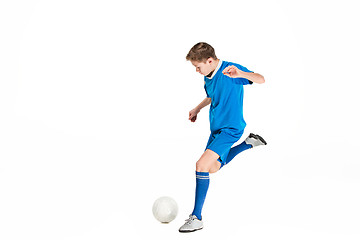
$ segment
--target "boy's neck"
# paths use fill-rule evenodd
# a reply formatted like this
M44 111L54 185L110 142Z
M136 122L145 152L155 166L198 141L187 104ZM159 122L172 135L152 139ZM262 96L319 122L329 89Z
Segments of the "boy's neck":
M217 60L214 60L213 66L214 64L213 69L214 72L217 67L220 61L218 58Z
M210 78L213 74L217 67L220 61L219 59L215 60L214 59L212 70L206 77Z

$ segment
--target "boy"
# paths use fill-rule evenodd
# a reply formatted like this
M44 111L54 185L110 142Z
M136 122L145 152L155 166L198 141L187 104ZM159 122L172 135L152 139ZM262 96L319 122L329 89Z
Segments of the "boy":
M234 147L231 146L240 139L244 131L246 124L243 118L243 85L253 84L254 82L260 84L265 82L264 77L261 75L250 71L246 68L238 64L224 61L217 58L213 47L206 43L200 42L192 47L185 59L190 60L200 74L204 75L205 82L204 86L207 96L199 105L189 112L189 120L194 123L201 109L211 103L209 115L211 133L205 151L196 164L196 181L195 204L193 211L184 225L180 227L179 232L191 232L202 229L203 225L201 213L209 185L209 173L214 173L227 164L238 154L243 151L256 146L267 144L263 138L257 135L251 133L242 143Z

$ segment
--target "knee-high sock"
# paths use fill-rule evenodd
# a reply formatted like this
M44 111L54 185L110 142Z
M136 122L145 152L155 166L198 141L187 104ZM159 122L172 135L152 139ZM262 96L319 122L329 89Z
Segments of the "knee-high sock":
M196 172L196 187L195 202L194 209L192 213L192 215L195 215L200 221L202 218L201 213L208 189L210 180L209 177L209 172Z
M224 163L224 165L228 164L234 157L243 151L244 151L252 147L252 145L248 144L244 141L242 143L236 146L231 148L227 157Z

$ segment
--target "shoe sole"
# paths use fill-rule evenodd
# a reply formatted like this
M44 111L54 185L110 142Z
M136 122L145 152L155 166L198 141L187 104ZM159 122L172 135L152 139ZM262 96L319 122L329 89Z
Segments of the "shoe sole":
M182 230L184 231L179 230L180 233L188 233L197 231L202 229L204 228L198 228L200 229L188 230Z
M256 134L250 133L250 136L248 136L259 140L265 145L267 145L267 142L260 136Z

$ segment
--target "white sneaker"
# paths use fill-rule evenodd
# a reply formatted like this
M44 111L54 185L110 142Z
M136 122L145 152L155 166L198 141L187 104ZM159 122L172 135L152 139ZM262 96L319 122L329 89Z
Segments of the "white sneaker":
M253 148L254 147L262 145L267 145L266 141L260 136L252 133L250 133L250 134L245 140L246 144L250 144Z
M182 226L180 227L179 232L183 232L184 233L189 232L193 232L199 230L201 230L203 227L203 222L200 220L194 215L191 215L190 214L189 219L185 220L187 222Z

